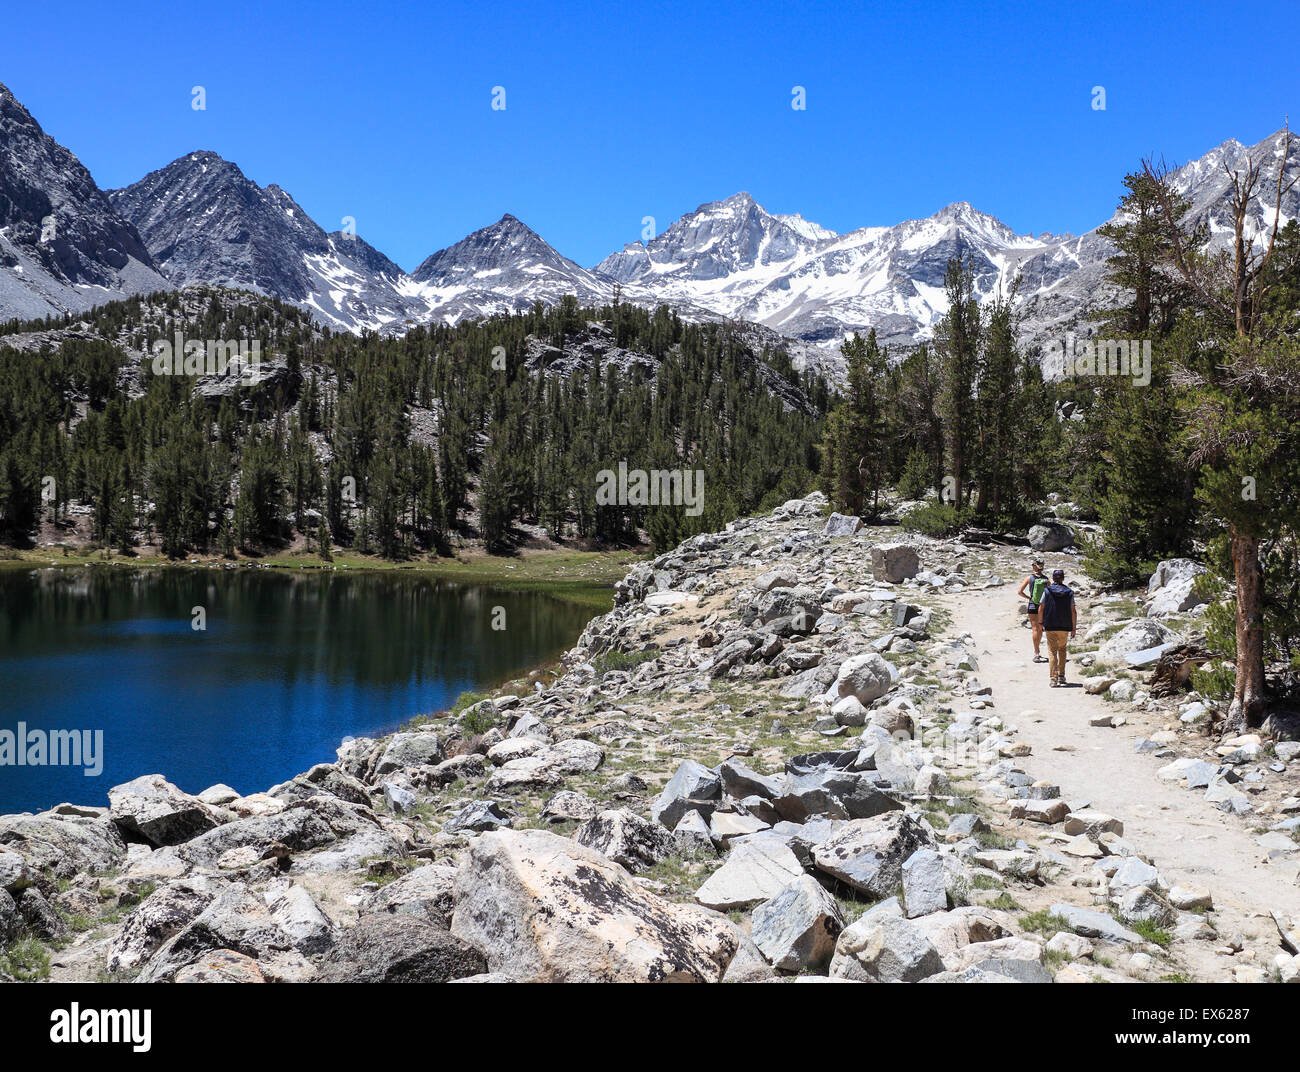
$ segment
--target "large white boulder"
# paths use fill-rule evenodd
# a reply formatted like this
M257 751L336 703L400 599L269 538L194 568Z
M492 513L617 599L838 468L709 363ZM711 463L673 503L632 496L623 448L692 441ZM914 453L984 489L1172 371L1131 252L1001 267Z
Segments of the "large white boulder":
M129 782L113 787L108 791L111 819L125 832L138 836L154 847L181 844L218 826L222 820L221 813L197 798L183 792L160 774L141 776Z
M773 510L773 516L777 517L788 516L806 516L820 513L827 503L827 499L823 492L816 491L801 499L788 500Z
M647 870L676 851L676 843L673 833L658 824L645 819L628 809L612 809L602 811L587 821L574 832L574 838L578 843L601 853L634 873Z
M835 681L827 693L826 699L833 704L846 697L853 696L865 707L887 692L898 679L897 671L894 666L877 653L872 652L851 657L842 663Z
M1195 578L1186 578L1181 580L1177 580L1161 588L1149 604L1147 612L1149 616L1160 617L1186 613L1208 603L1207 599L1198 592Z
M759 575L754 582L754 587L758 593L763 594L777 588L791 588L798 585L799 579L797 572L789 566L783 566Z
M1076 536L1071 527L1059 521L1048 521L1031 527L1028 532L1028 540L1032 550L1054 552L1063 550L1075 544Z
M804 870L791 848L775 837L757 836L738 843L731 851L727 860L696 892L696 900L706 907L721 911L747 908L774 897L791 882L803 874Z
M903 864L917 849L934 847L934 838L929 826L913 813L894 811L864 819L845 822L839 830L813 850L813 860L818 869L862 892L875 897L888 897L903 883Z
M758 906L753 912L751 937L757 947L774 967L788 971L806 969L821 970L827 966L834 951L837 938L843 928L843 920L837 901L812 876L805 874L794 880L770 900Z
M1097 654L1099 662L1115 664L1123 662L1126 656L1136 652L1149 650L1164 644L1175 642L1182 638L1160 623L1149 618L1132 620L1101 646Z
M865 982L916 982L943 971L945 966L938 952L926 936L910 921L891 915L873 916L868 913L840 934L830 969L830 977Z
M456 878L456 905L450 931L483 953L490 971L515 981L597 982L720 981L740 944L727 919L695 907L670 903L638 885L623 867L574 841L542 830L501 831L480 835L463 857Z
M1160 562L1149 580L1148 593L1152 598L1147 610L1148 616L1157 617L1189 612L1209 601L1196 590L1198 578L1207 572L1205 567L1189 559L1174 559Z
M850 536L856 533L861 527L861 521L860 517L832 513L824 526L823 535L830 537L841 536Z
M1206 567L1186 557L1159 561L1148 582L1148 596L1154 595L1157 591L1175 581L1197 576L1206 572Z

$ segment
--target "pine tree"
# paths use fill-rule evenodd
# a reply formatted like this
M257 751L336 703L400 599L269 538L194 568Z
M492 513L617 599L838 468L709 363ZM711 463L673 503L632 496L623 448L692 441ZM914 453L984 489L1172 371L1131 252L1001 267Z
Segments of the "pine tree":
M834 504L852 515L863 515L869 502L873 515L878 509L880 491L887 474L887 453L882 396L887 368L886 355L880 350L874 328L865 340L857 334L843 343L841 351L846 361L846 386L843 401L836 406L827 420L824 453L823 487Z
M1190 549L1192 502L1191 472L1177 448L1180 432L1179 398L1170 386L1167 370L1156 370L1151 384L1145 387L1121 379L1104 384L1091 419L1098 422L1105 482L1096 508L1104 534L1104 543L1091 549L1086 562L1087 573L1110 585L1131 585L1145 580L1159 559L1180 556Z
M972 462L972 472L978 482L977 514L1001 518L1003 512L1017 508L1013 456L1017 440L1016 429L1020 422L1048 420L1049 415L1026 412L1018 395L1021 359L1016 344L1016 319L1013 307L1019 280L1007 295L997 295L985 310L976 383L977 439L978 448Z
M0 453L0 536L26 543L29 531L35 526L38 510L38 497L33 483L24 473L18 458L14 453Z
M891 409L894 418L890 432L891 440L910 445L907 454L909 464L913 454L918 453L926 459L923 483L926 488L938 488L942 482L945 438L944 429L936 407L940 391L940 367L934 351L927 344L921 344L899 364L896 391L896 403Z
M981 316L974 290L974 272L971 262L952 257L946 267L944 283L949 309L936 329L935 348L938 358L941 385L938 411L944 427L947 451L948 476L952 478L953 504L960 509L966 505L972 452L975 447L977 432L974 387L978 371Z
M1188 386L1188 429L1193 461L1201 465L1198 498L1225 530L1220 541L1235 589L1236 606L1233 637L1234 689L1226 723L1235 730L1262 725L1267 709L1266 662L1276 643L1270 635L1270 593L1266 585L1268 549L1273 540L1294 542L1297 537L1294 437L1300 410L1295 401L1295 385L1300 379L1300 351L1295 334L1296 313L1271 316L1268 299L1278 284L1273 276L1284 198L1297 180L1286 173L1293 148L1289 129L1284 129L1282 148L1276 159L1262 162L1249 158L1225 170L1229 181L1229 209L1234 223L1231 253L1213 260L1198 256L1193 239L1179 229L1177 208L1165 171L1146 162L1143 170L1153 182L1171 238L1171 265L1193 294L1200 327L1219 338L1222 345L1205 347L1183 369ZM1256 242L1249 226L1257 199L1267 188L1271 194L1270 227L1262 242ZM1277 170L1274 179L1266 182L1264 169L1268 162ZM1259 483L1268 485L1260 496Z
M897 492L903 499L914 500L924 499L934 485L930 481L932 474L931 462L922 449L918 447L912 450L908 456L902 475L897 485Z
M1115 244L1118 252L1107 259L1107 277L1131 295L1129 302L1095 314L1104 337L1137 338L1168 334L1174 327L1179 311L1187 306L1192 291L1168 269L1176 238L1171 229L1180 225L1190 207L1190 202L1171 188L1167 182L1144 170L1126 175L1122 181L1127 191L1117 207L1120 218L1097 228L1097 234ZM1183 240L1191 247L1202 247L1207 236L1203 225L1194 232L1188 232Z

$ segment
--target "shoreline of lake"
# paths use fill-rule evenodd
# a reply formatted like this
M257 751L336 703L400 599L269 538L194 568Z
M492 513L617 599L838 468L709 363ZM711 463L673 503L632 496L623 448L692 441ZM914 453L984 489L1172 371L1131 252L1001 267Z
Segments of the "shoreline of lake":
M250 791L329 759L344 737L386 734L453 709L459 697L543 679L603 607L591 605L592 589L571 581L562 592L521 579L515 585L440 575L433 570L217 568L201 563L61 563L55 567L31 560L0 575L0 634L4 639L0 670L7 724L19 719L48 731L82 727L90 719L110 732L108 785L157 770L194 793L219 781ZM14 783L0 813L85 798L78 769L57 766L28 771ZM604 609L612 602L613 590L598 590ZM191 621L197 608L205 608L200 626Z
M646 557L642 548L600 551L538 550L505 557L476 551L463 558L392 560L339 553L329 562L308 554L284 553L264 558L223 559L219 555L172 560L153 555L101 557L101 551L82 555L54 555L49 548L14 550L14 557L0 557L0 572L29 569L196 569L220 571L271 570L286 572L357 574L366 573L393 574L410 573L467 584L487 585L509 591L532 591L591 606L604 613L612 606L613 586L634 565Z

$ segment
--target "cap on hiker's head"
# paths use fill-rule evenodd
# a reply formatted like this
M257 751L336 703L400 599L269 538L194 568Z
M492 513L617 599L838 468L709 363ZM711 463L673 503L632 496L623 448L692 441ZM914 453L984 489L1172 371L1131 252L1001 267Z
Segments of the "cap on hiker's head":
M1036 558L1032 560L1032 566L1036 568L1042 568L1044 564L1043 560L1040 558Z
M1053 581L1063 581L1065 576L1063 569L1055 569L1052 574Z

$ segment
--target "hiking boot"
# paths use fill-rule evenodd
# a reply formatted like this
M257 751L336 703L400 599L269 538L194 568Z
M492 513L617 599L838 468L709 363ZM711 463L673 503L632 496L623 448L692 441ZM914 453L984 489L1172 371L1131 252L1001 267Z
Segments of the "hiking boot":
M1055 688L1059 687L1058 681L1055 677L1050 680L1050 687Z

